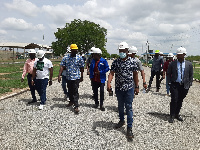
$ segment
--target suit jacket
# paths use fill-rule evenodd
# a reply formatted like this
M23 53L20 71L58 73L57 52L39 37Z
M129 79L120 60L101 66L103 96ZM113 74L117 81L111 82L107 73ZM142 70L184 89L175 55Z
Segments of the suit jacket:
M192 84L193 80L193 68L192 63L186 60L185 61L185 68L183 80L184 87L185 89L189 89ZM169 64L169 66L167 72L167 79L169 82L167 83L176 82L178 76L177 61L177 60L174 61Z

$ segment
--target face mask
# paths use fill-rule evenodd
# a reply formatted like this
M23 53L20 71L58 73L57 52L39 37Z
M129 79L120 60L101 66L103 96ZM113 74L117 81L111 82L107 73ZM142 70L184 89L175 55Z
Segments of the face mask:
M126 57L126 53L120 52L119 54L120 58L124 59Z

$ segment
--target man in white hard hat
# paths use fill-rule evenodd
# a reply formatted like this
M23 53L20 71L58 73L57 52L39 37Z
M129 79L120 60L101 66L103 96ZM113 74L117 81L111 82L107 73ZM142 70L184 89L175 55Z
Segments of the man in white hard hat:
M45 58L45 52L42 50L38 50L36 56L39 60L35 61L33 69L32 82L32 85L34 85L35 83L36 89L40 97L41 102L39 108L41 111L46 103L46 89L49 81L49 86L53 85L52 84L53 70L53 65L51 61L49 59ZM36 76L36 81L33 80Z
M116 124L115 129L122 127L125 123L124 118L124 104L126 108L127 120L127 137L131 139L133 138L132 128L133 118L132 104L134 96L134 91L136 95L139 93L138 76L137 69L137 65L135 61L132 61L132 57L128 57L128 51L129 47L127 43L125 42L121 42L118 47L119 53L120 58L117 59L113 61L111 68L110 73L108 77L107 88L108 92L112 91L111 90L111 82L113 78L114 74L115 74L115 92L117 97L118 103L119 119L121 120Z
M90 65L93 59L93 50L95 50L95 47L92 47L88 52L90 56L88 58L86 62L87 75L90 75ZM92 80L91 79L91 84L93 93L92 97L94 100L95 96L94 98L94 92L92 84Z
M164 63L163 70L163 79L165 79L165 73L167 72L169 64L175 59L173 59L174 57L173 53L169 53L168 56L168 60ZM168 83L169 83L167 77L166 80L166 84L167 96L169 96L170 88L170 87Z
M128 53L131 58L133 58L134 61L136 61L138 69L141 73L141 74L143 81L143 86L146 90L147 86L145 79L145 76L144 69L140 60L136 57L135 56L138 51L136 47L134 46L133 46L129 48L129 53Z
M170 63L168 68L167 75L168 80L170 87L171 96L170 109L170 116L169 123L173 123L175 118L180 121L184 121L183 120L179 114L181 109L183 100L186 96L191 85L192 85L193 79L193 68L192 63L184 59L184 58L186 54L186 49L183 47L181 47L177 49L177 60L174 61Z
M26 60L26 61L23 68L23 72L21 80L22 83L24 80L25 75L28 73L27 78L29 87L31 92L32 98L33 99L29 102L27 103L29 104L37 102L37 100L35 94L35 85L34 87L31 83L31 79L33 71L34 62L38 60L36 57L35 59L36 55L36 51L34 49L30 49L28 53L29 53L29 56L30 58ZM35 80L35 78L32 79Z
M93 51L93 58L94 58L91 63L90 68L90 80L91 78L94 93L95 103L95 108L98 108L99 104L98 97L98 88L100 88L100 109L101 111L105 111L105 108L103 104L104 98L104 89L106 78L106 72L110 71L109 70L109 66L108 63L105 59L101 57L102 52L99 48L95 48Z

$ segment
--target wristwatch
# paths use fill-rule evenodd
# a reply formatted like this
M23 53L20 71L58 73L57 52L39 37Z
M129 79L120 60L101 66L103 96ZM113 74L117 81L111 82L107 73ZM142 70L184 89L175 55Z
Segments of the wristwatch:
M146 85L146 82L144 82L143 85Z
M135 88L139 88L139 86L135 86Z

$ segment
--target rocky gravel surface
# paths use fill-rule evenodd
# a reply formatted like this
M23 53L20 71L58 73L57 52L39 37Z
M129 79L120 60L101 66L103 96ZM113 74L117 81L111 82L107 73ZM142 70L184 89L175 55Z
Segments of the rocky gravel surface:
M117 110L117 101L116 97L109 97L105 87L105 99L104 104L106 109L103 113L100 109L93 108L94 102L91 98L92 90L91 92L90 80L84 71L84 81L80 84L79 91L80 97L79 101L80 105L80 112L78 115L74 114L72 107L68 108L65 106L68 102L63 100L64 95L61 87L61 83L54 81L52 86L47 88L47 103L43 110L38 110L39 102L31 105L26 104L31 100L30 90L16 96L10 98L4 99L0 101L0 149L26 150L29 149L97 149L134 149L138 150L153 149L166 149L187 150L191 149L200 150L200 95L199 91L200 87L200 83L194 82L187 96L184 100L181 114L184 118L184 122L180 122L176 120L173 124L168 124L170 97L166 96L165 81L161 84L161 90L157 94L155 91L155 79L152 85L152 90L148 93L142 93L142 81L140 76L140 92L133 101L134 120L133 127L134 139L131 141L127 140L126 135L126 125L119 129L114 129L114 125L119 121ZM145 68L147 82L149 80L150 72L150 68ZM112 83L114 90L114 80Z

